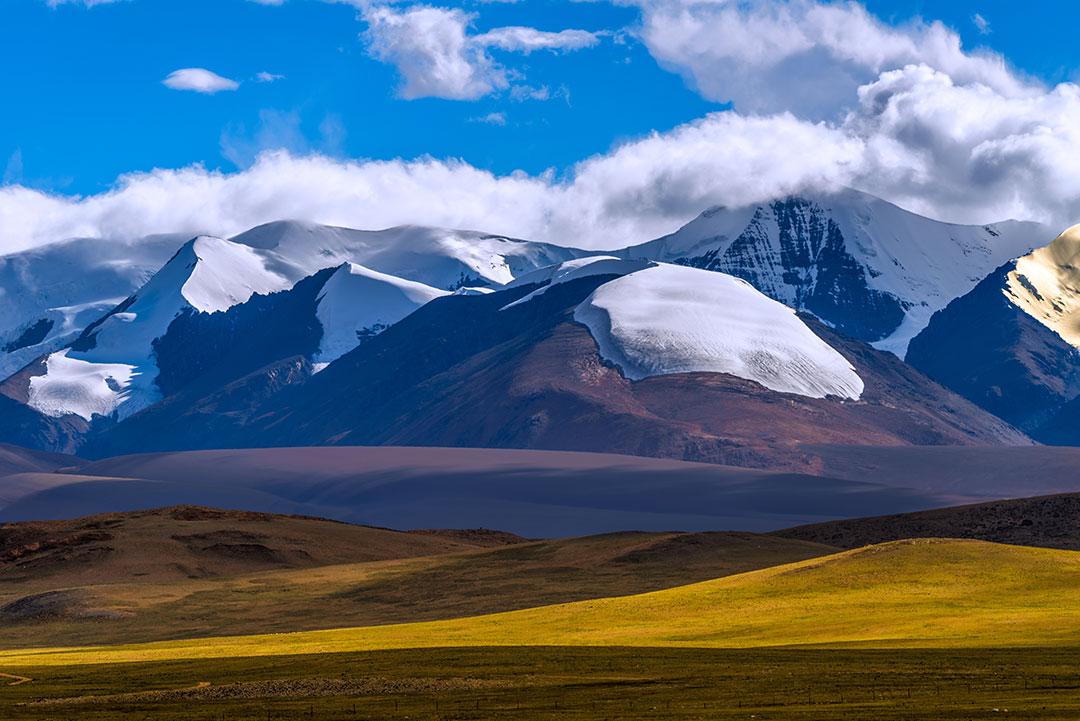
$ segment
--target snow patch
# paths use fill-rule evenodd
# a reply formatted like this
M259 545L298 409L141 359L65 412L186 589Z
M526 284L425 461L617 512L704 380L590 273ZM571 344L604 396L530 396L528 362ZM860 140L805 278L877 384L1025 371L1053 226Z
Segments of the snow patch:
M200 237L193 242L194 265L186 282L182 285L180 294L189 305L198 311L210 313L225 311L235 305L246 302L256 293L265 294L285 289L291 286L290 280L267 269L263 260L253 248L218 238Z
M326 281L318 298L317 317L323 329L323 337L313 361L317 372L329 363L355 348L363 337L377 334L435 298L450 295L450 292L375 271L354 263L350 263L341 267Z
M73 414L90 421L95 415L109 416L122 404L129 394L128 390L136 373L136 366L118 363L94 363L69 357L69 350L64 350L51 354L46 360L46 371L44 375L32 377L29 384L29 406L47 416L58 417Z
M506 287L510 288L537 283L547 283L541 287L502 308L504 310L530 301L544 294L551 288L560 284L586 277L604 275L613 275L622 276L656 266L654 262L644 259L625 259L612 256L593 256L573 260L531 272L522 276Z
M603 358L619 366L630 380L677 373L700 372L726 373L761 384L770 390L815 398L833 397L859 399L865 386L853 367L841 354L815 335L789 308L763 295L744 281L725 274L672 265L662 264L605 283L576 308L574 318L589 329Z

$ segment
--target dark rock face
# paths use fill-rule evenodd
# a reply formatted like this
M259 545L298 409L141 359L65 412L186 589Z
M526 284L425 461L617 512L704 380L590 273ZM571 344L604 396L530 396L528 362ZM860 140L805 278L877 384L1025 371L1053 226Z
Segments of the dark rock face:
M7 353L36 345L42 342L55 325L51 319L43 318L25 328L17 337L7 344L0 348L0 351Z
M971 291L934 315L928 327L911 342L907 356L908 363L976 404L1027 432L1037 440L1050 441L1055 417L1070 401L1080 396L1080 353L1055 333L1008 301L1003 292L1008 274L1015 266L1009 263L995 271Z
M254 295L248 302L214 314L189 311L178 316L170 325L165 335L153 342L159 373L156 382L165 397L171 396L202 377L211 373L218 384L232 381L267 365L292 356L311 356L317 349L323 332L316 315L318 293L336 269L329 268L299 282L292 289L267 295Z
M64 453L75 453L79 448L85 435L89 429L89 423L77 416L69 416L62 418L51 418L40 413L21 402L0 393L0 438L4 442L28 448Z
M809 311L847 335L868 342L880 340L895 331L903 320L906 308L895 296L869 288L866 271L848 251L841 229L820 206L798 197L769 204L770 213L759 207L746 230L724 250L715 249L700 256L677 259L678 263L730 274L745 279L765 294L798 310ZM769 215L777 222L779 234L775 241L771 236Z

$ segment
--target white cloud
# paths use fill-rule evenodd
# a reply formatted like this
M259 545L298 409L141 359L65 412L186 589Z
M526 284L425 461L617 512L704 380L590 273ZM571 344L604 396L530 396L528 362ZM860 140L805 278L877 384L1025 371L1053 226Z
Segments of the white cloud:
M83 234L129 239L152 233L206 230L228 235L276 218L295 218L346 226L372 228L408 223L463 227L594 248L623 246L669 232L711 204L740 205L806 189L846 185L866 190L931 216L958 222L980 223L1014 217L1048 220L1064 227L1080 218L1080 170L1067 159L1080 156L1080 87L1067 83L1036 97L1012 97L982 85L964 86L934 68L916 65L885 73L859 90L853 112L838 122L811 122L787 113L753 116L732 111L715 113L666 133L655 133L579 163L562 177L553 173L496 175L456 160L337 161L324 156L265 152L243 171L229 174L193 167L123 176L113 191L83 198L49 195L17 185L0 188L0 250L10 251ZM281 142L270 134L255 146Z
M203 68L187 68L173 71L161 82L171 89L196 92L204 94L213 94L223 91L234 91L240 86L237 81L222 76Z
M46 4L50 7L57 7L63 5L80 5L89 8L102 5L111 4L122 0L46 0Z
M263 71L256 74L255 79L257 82L264 83L271 83L285 79L285 76L280 74L275 74Z
M990 23L984 16L979 13L975 13L972 17L972 21L976 28L981 34L986 35L990 34L992 31Z
M981 84L961 85L944 73L923 65L886 72L878 80L859 89L859 107L845 120L842 130L866 143L864 185L917 209L969 221L996 216L1018 216L1071 224L1080 218L1080 171L1068 160L1080 154L1080 86L1068 82L1041 94L1010 96Z
M509 26L497 28L474 37L472 41L479 45L526 54L539 50L566 51L577 50L595 46L600 42L600 34L578 29L570 29L557 32L548 32L529 27L519 26Z
M402 77L401 96L406 99L429 97L459 100L473 100L511 87L511 79L521 75L509 70L490 56L488 49L494 49L525 54L540 50L569 51L590 47L598 44L600 34L576 29L548 32L529 27L517 26L496 28L482 34L470 33L476 16L460 9L415 5L403 9L390 5L373 5L345 0L360 7L362 17L369 25L364 34L373 57L395 66Z
M108 192L84 198L49 195L20 186L0 187L0 250L10 251L83 234L129 239L156 232L209 230L227 235L273 219L288 218L365 228L411 223L464 227L593 248L624 246L669 232L711 204L741 205L805 189L848 184L928 215L955 222L984 223L1011 217L1042 220L1064 226L1080 220L1080 170L1070 159L1080 156L1080 86L1068 82L1049 89L1013 73L999 57L963 54L956 36L941 25L921 23L898 29L882 24L857 5L817 5L794 1L772 9L721 0L708 17L731 23L730 33L706 32L698 5L684 7L685 40L701 50L695 59L671 32L648 40L651 49L703 87L752 89L749 84L775 74L781 85L762 95L763 111L720 111L666 133L656 133L584 160L565 173L495 175L458 160L339 161L311 152L332 150L308 145L294 134L296 117L267 118L253 136L237 133L232 145L244 171L227 174L196 167L128 175ZM393 41L385 49L415 95L453 90L463 98L507 82L505 73L469 41L469 16L463 12L416 7L387 15ZM826 68L825 119L815 119L791 88L805 79L803 73ZM671 0L654 0L642 33L648 39L650 13L675 14ZM746 76L734 80L720 72L726 67L744 67ZM790 111L783 106L785 91L795 100ZM291 148L291 152L257 152L274 147ZM758 47L753 39L763 37L772 45Z
M492 112L485 115L473 118L472 121L475 122L499 126L505 126L507 123L507 115L503 112Z
M913 64L925 64L950 75L958 84L983 84L1008 97L1031 95L1032 85L1012 71L1002 57L988 52L966 53L957 34L938 22L915 21L899 27L885 24L856 2L818 2L814 0L619 0L642 7L640 39L662 65L684 76L704 97L721 102L733 101L737 109L750 113L789 110L806 117L832 118L854 102L856 89L884 72Z
M407 99L430 97L464 100L478 98L508 86L505 73L484 51L483 47L470 42L466 31L474 16L457 9L416 6L400 11L386 6L367 9L363 15L369 26L365 34L372 55L378 59L396 66L402 77L401 96Z

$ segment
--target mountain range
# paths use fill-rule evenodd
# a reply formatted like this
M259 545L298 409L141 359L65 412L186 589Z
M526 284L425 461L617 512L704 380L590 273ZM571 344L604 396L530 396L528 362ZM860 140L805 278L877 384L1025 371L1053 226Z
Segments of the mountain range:
M149 451L311 445L423 445L581 450L661 457L815 473L822 468L817 446L990 446L1070 441L1080 380L1073 319L1076 231L1057 238L1041 225L1011 221L981 226L952 225L927 219L865 194L847 190L794 196L742 208L712 208L670 236L620 250L589 251L482 233L411 226L365 232L282 220L230 238L161 236L129 243L79 239L0 259L0 277L7 295L19 298L0 313L0 441L94 458Z

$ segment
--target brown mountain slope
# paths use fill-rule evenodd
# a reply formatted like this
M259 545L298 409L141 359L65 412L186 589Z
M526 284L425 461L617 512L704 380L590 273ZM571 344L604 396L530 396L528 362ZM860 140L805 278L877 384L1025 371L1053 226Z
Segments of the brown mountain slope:
M1080 550L1080 493L999 501L873 518L844 520L798 527L775 532L777 537L824 543L843 548L856 548L888 541L913 538L951 538L974 539L1008 544L1074 550Z
M146 513L122 514L42 525L38 523L0 527L0 547L7 567L19 552L31 565L0 572L0 645L6 648L43 643L87 643L129 641L407 622L527 608L549 603L641 593L835 553L833 547L748 533L613 533L582 538L531 542L495 532L427 531L404 533L343 525L318 519L210 511L204 508L168 508ZM305 564L309 567L253 571L256 561L270 569L266 550L252 550L261 545L280 556L275 562ZM312 563L349 557L352 561L311 568ZM184 574L195 567L204 572L196 577Z
M95 457L158 449L306 445L416 445L581 450L705 461L732 465L818 472L822 462L805 446L812 444L909 445L1023 445L1031 442L1021 433L918 373L891 355L841 337L817 324L813 328L855 365L867 388L858 403L774 393L752 382L721 374L680 374L632 382L601 360L589 331L572 321L573 310L605 277L593 277L558 285L531 302L500 310L533 287L474 297L434 301L309 379L279 391L254 408L235 399L246 397L234 383L228 390L165 404L137 415L91 442L86 452ZM265 387L265 374L256 373L239 382ZM212 430L202 421L209 413L216 419Z
M530 542L505 534L426 531L407 534L306 518L180 508L44 524L9 524L0 530L0 646L40 645L44 637L51 643L102 643L266 631L275 632L456 617L577 600L650 591L824 555L836 550L820 544L747 533L626 533ZM333 565L312 565L337 560Z
M0 525L0 586L46 583L50 585L96 584L138 580L152 584L181 579L218 577L278 568L301 568L346 563L369 562L463 551L484 545L469 542L467 536L407 533L310 518L190 507L176 507L139 512L107 514L66 521L27 522Z

